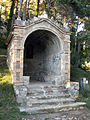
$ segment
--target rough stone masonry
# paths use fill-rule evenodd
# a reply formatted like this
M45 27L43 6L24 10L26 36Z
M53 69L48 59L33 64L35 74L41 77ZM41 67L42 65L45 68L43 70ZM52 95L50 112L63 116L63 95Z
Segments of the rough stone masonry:
M27 102L30 100L33 95L34 95L35 99L33 99L39 102L36 104L41 104L41 102L36 99L38 97L42 98L40 97L46 96L46 98L50 97L55 97L55 101L57 101L56 97L56 95L58 99L58 96L62 98L62 94L64 94L62 87L66 88L63 90L67 90L67 95L63 96L66 97L68 94L71 98L75 99L78 95L79 85L79 83L73 82L75 83L71 83L71 86L67 86L70 81L70 34L69 30L66 29L56 22L51 21L48 17L44 15L40 18L34 17L32 20L24 21L20 19L16 19L15 23L13 26L13 30L10 34L7 41L8 49L8 56L7 63L12 75L12 81L16 95L18 103L20 103L22 107L23 106L28 106L28 103L29 103L29 106L33 106L32 102ZM33 87L34 83L35 85L37 82L36 88ZM44 102L45 105L45 99L42 103L43 104ZM31 96L29 99L28 95ZM37 88L38 84L40 86ZM33 94L31 92L34 90ZM31 90L30 92L29 94L29 90ZM48 87L48 89L45 88ZM61 101L59 97L59 100ZM46 100L49 101L51 100ZM51 102L53 101L52 99Z

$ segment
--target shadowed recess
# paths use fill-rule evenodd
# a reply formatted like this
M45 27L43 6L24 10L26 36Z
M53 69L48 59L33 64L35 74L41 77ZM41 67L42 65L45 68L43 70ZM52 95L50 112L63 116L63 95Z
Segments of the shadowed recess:
M61 58L60 53L60 43L58 37L54 34L46 30L38 30L34 32L29 35L26 40L24 47L24 67L23 72L24 70L24 76L30 76L31 81L45 81L45 76L50 75L60 75L60 59L61 61L60 56Z

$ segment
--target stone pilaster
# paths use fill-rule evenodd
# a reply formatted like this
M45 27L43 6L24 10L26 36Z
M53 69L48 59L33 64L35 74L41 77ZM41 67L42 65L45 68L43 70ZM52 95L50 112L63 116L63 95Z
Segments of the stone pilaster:
M22 84L23 82L23 51L22 42L21 44L22 37L17 36L16 38L15 36L14 43L14 60L13 67L14 65L13 74L14 78L13 76L14 81L13 79L14 84Z
M65 66L64 64L64 69L65 73L64 71L65 76L65 80L66 82L70 82L70 35L66 34L65 36L64 43L64 54L65 52L64 56Z

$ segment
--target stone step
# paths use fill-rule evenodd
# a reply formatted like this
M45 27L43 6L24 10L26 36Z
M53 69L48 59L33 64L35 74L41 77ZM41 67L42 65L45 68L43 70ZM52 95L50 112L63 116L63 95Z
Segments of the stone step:
M33 92L35 91L31 92L28 91L27 95L30 96L35 96L33 97L38 96L47 96L45 97L50 96L54 96L58 95L56 96L62 95L62 97L65 93L65 95L68 94L69 96L68 91L59 91L61 92L55 91L47 91L49 92L45 91L38 91L40 92L37 91Z
M40 82L40 84L32 84L28 85L28 88L31 89L42 88L40 89L45 88L45 89L50 88L54 88L52 89L57 88L55 89L62 88L60 89L64 88L65 90L65 86L61 85L55 85L49 84L51 85L44 83L44 84Z
M33 114L38 113L53 113L51 112L55 113L53 112L59 112L72 111L81 110L85 108L86 103L78 102L74 103L69 103L64 105L63 103L63 105L59 104L55 105L46 105L48 106L44 105L40 105L39 107L33 107L33 108L29 106L21 106L20 109L21 112L27 112L31 114L35 113Z
M34 106L39 105L37 106L44 104L42 105L47 104L45 105L51 104L49 105L54 104L59 104L57 103L61 104L65 104L74 102L74 99L70 98L58 98L44 99L39 99L33 98L35 99L30 98L32 99L27 99L27 105L29 105L33 107L34 104Z
M68 90L66 89L39 89L35 88L37 89L28 89L28 93L39 92L45 92L43 91L50 92L54 92L52 91L59 92L63 92L61 91L66 92Z
M59 93L59 94L63 92L67 93L69 91L65 88L57 88L51 87L51 86L47 88L43 87L39 87L41 86L33 88L28 87L28 93L33 94L38 93L42 94L43 93L57 93L55 94Z
M70 96L71 95L64 93L66 94L62 94L58 93L60 94L50 95L51 94L48 95L46 94L34 95L28 93L27 98L29 99L33 98L40 99L45 99L58 98L69 98Z
M49 98L51 97L55 98L54 97L56 98L57 96L64 97L64 96L67 97L65 96L69 97L71 95L69 95L67 90L66 89L60 90L48 90L48 91L44 89L40 89L42 90L28 90L27 96L28 95L29 97L30 95L32 99L32 97L35 98L40 98L44 97L42 98L49 97Z

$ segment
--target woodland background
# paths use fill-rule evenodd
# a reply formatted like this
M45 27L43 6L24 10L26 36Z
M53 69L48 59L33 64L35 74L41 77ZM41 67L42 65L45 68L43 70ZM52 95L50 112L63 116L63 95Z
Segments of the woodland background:
M45 10L46 11L50 19L59 23L64 27L69 27L71 34L70 41L71 39L71 81L76 81L80 82L82 76L83 77L87 77L89 81L89 86L86 88L80 88L80 94L77 100L78 101L84 101L87 103L87 107L90 108L90 5L89 0L23 0L23 2L21 12L21 18L24 20L32 19L35 15L37 17L42 14ZM7 55L6 51L7 47L5 43L11 30L12 30L12 26L16 19L18 15L18 12L20 0L0 0L0 119L3 120L3 118L7 117L11 120L16 120L17 117L19 119L21 114L18 109L17 106L16 99L14 94L13 87L11 81L11 76L7 67L6 62ZM6 116L3 115L6 114ZM25 15L26 12L26 17Z

